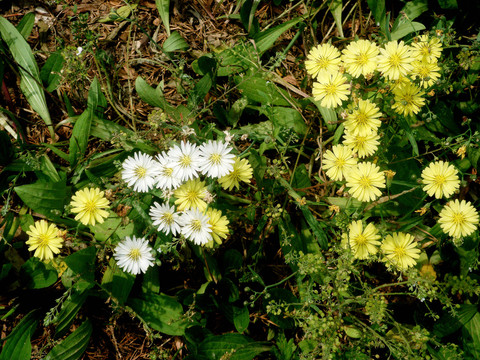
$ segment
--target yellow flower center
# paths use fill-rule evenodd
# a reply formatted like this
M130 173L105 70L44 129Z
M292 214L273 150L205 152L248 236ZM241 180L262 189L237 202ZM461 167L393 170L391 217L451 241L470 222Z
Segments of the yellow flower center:
M358 113L356 117L356 121L361 125L363 125L367 124L368 116L367 118L366 114L362 113Z
M199 195L197 191L193 190L186 192L186 199L190 202L192 202L199 197Z
M163 171L163 175L167 177L171 177L173 172L173 168L164 168Z
M192 221L191 226L193 230L193 231L198 232L201 230L202 226L202 224L200 220L196 219Z
M184 155L180 160L180 165L183 167L189 167L191 165L192 161L191 157L187 155Z
M446 177L442 175L436 175L434 179L434 181L437 186L441 186L441 185L445 184L446 180Z
M465 222L465 218L463 214L461 213L455 213L452 219L452 222L456 225L463 225Z
M47 234L42 234L38 236L39 244L38 246L41 247L48 246L51 240L51 237Z
M221 155L219 154L212 154L210 157L210 161L211 163L216 165L220 164L221 160Z
M369 59L367 55L365 54L361 54L357 56L356 61L358 65L363 65L367 64Z
M367 239L363 234L359 234L355 239L355 243L356 242L358 246L362 246L366 244L367 243Z
M398 55L399 54L394 54L390 56L389 61L391 66L394 67L398 67L400 65L401 59Z
M333 96L331 95L335 95L337 91L337 87L333 84L330 84L325 86L325 91L327 94L328 95Z
M322 57L321 57L317 59L317 65L320 69L324 69L327 68L327 67L329 63L328 59L326 59Z
M338 168L342 168L344 167L346 163L345 159L341 158L337 158L336 162L335 160L335 164Z
M395 247L393 251L396 256L396 257L400 258L406 255L406 252L404 248L402 247Z
M162 216L162 220L169 225L171 225L173 222L173 214L171 213L163 213Z
M137 177L142 178L144 178L145 177L147 173L147 169L145 167L139 166L134 171Z
M134 261L138 261L141 257L141 253L139 249L133 249L129 252L128 256L130 259Z
M90 200L85 203L85 211L91 213L95 212L97 209L96 202L94 200Z
M364 187L362 188L367 188L371 186L371 179L365 175L360 178L360 186Z

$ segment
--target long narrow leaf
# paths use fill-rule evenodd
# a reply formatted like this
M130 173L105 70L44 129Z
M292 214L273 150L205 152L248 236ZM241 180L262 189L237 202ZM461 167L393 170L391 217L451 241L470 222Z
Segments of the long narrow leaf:
M88 320L87 320L64 340L61 343L54 347L44 359L45 360L77 360L81 358L87 346L93 330L92 323Z
M166 30L168 36L170 36L169 15L169 10L170 0L156 0L155 2L161 18Z
M39 115L43 119L49 130L53 142L55 138L55 134L48 108L46 102L45 94L41 84L38 67L30 47L22 35L9 21L0 16L0 35L6 43L14 59L18 64L21 77L20 87L27 100L31 106Z
M0 360L29 360L31 357L31 352L32 348L30 339L38 323L38 312L35 310L26 315L12 331L7 339L0 355Z

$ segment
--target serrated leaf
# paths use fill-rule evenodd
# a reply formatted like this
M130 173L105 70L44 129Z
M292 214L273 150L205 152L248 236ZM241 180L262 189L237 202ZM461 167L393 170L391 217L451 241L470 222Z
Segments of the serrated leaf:
M40 72L40 78L45 86L47 91L50 92L54 91L58 86L62 77L61 72L65 60L63 56L60 52L53 52L50 56L45 63Z
M19 64L19 71L21 78L20 87L27 100L33 109L43 119L49 130L51 138L54 140L55 136L54 130L47 105L44 91L40 84L41 84L38 67L30 47L22 35L9 21L0 16L0 34L7 45L14 59Z
M88 320L86 320L70 335L59 344L54 347L47 355L43 360L77 360L81 358L88 345L89 340L91 336L93 330L91 322Z
M266 51L271 48L277 39L285 32L302 20L301 16L293 19L279 25L275 27L256 34L254 38L257 50L258 50L259 54L263 54Z
M398 40L409 34L413 32L417 32L425 29L426 28L423 24L416 22L407 22L409 23L405 23L399 24L397 28L391 30L391 40Z
M165 41L163 45L163 51L166 53L171 53L171 52L187 50L189 46L185 39L176 31L175 31L171 33L171 34Z
M168 36L170 36L169 14L169 12L170 0L155 0L156 6L159 12L159 14L165 27Z
M5 340L5 342L0 355L0 360L30 360L32 347L31 344L30 339L38 323L38 314L36 310L33 310L24 317L12 331Z

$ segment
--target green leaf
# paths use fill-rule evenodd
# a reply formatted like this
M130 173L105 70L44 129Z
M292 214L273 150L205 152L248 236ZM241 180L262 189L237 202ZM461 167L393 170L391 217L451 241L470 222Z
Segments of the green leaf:
M159 85L155 88L152 87L140 76L136 78L135 84L135 88L140 98L148 104L154 106L158 107L166 111L171 111L172 106L167 103L164 97L161 87Z
M109 296L113 297L119 305L123 305L129 296L130 292L135 280L135 276L130 274L123 271L118 267L114 258L111 258L108 266L104 274L102 281L102 286L109 294Z
M464 349L472 355L474 359L480 359L480 313L476 311L476 313L464 326L462 333L462 337Z
M243 335L235 333L219 335L213 335L206 337L198 347L197 354L208 359L219 359L223 357L228 358L231 360L252 360L258 355L266 351L270 351L271 345L263 342L254 342L249 338Z
M328 131L333 132L337 126L338 118L337 119L337 114L333 109L329 108L322 107L320 104L320 101L316 101L312 98L308 98L318 109L324 121L325 126L327 127Z
M375 20L381 31L384 31L387 36L387 40L389 35L388 26L388 22L386 16L385 0L367 0L368 6L370 9L373 15Z
M285 91L279 88L272 82L259 77L252 76L248 78L236 77L235 80L237 87L242 93L242 95L246 97L251 101L259 103L263 105L291 106L291 104L285 99L291 99L291 96Z
M59 344L54 347L47 355L43 360L77 360L81 358L88 345L89 340L91 336L93 328L91 322L88 320L86 320L70 335Z
M58 278L58 274L54 267L50 264L46 264L35 257L31 257L30 259L25 262L22 266L21 270L21 274L22 278L26 281L26 287L32 289L38 289L47 287L52 285L56 282Z
M6 340L0 355L0 360L31 360L31 350L32 348L30 339L37 326L38 320L38 314L36 310L33 310L24 317L6 338L1 340Z
M75 123L69 145L69 157L71 166L75 167L79 159L83 157L86 151L92 123L94 117L102 117L107 104L107 102L102 92L97 78L94 78L89 91L88 95L87 108L77 120ZM98 116L99 112L101 116Z
M302 20L300 16L275 27L256 34L254 38L257 50L258 50L259 54L263 54L266 51L271 48L277 39L285 32Z
M128 305L134 310L137 315L151 327L156 330L168 335L175 335L179 336L184 335L188 322L184 319L182 317L184 313L183 308L177 300L164 294L150 294L146 293L142 298L132 298L127 301Z
M458 316L452 316L449 312L445 312L442 316L434 326L434 334L439 337L444 337L454 333L471 320L478 312L478 308L476 304L462 304L455 314Z
M242 307L232 306L233 310L233 321L235 328L239 333L243 333L248 327L250 321L249 318L249 312L247 307L246 306Z
M159 14L165 27L168 36L170 36L169 14L169 10L170 0L155 0L156 6L159 12Z
M35 183L14 187L14 190L23 202L34 211L49 217L58 217L63 213L66 202L69 198L66 183L65 173L61 173L62 177L62 180L58 182L54 182L43 180L39 180Z
M195 107L202 103L204 99L212 87L213 85L213 77L212 73L208 73L200 79L195 85L190 95L189 100L189 105Z
M438 0L438 3L442 9L458 9L458 5L457 0Z
M40 157L40 168L43 174L47 176L52 182L60 182L61 180L60 176L55 167L48 156L46 154L42 154L44 155Z
M33 109L43 119L49 130L51 138L55 141L55 134L48 108L46 102L45 94L41 84L38 67L30 47L22 35L9 21L0 16L0 35L6 43L14 59L19 64L19 71L21 78L20 87L27 100Z
M406 3L402 10L399 12L405 14L405 16L399 16L398 19L400 19L405 18L409 20L413 20L428 10L428 1L426 0L414 0Z
M301 114L296 110L292 108L288 107L274 106L276 107L269 108L268 111L259 111L266 115L272 122L277 129L275 130L286 129L292 129L296 133L300 135L305 135L308 129Z
M83 289L82 291L74 290L70 296L63 302L61 308L54 321L57 325L55 331L55 337L59 338L65 335L68 331L76 315L81 308L85 302L89 294L88 289Z
M171 53L171 52L187 50L189 47L188 43L185 40L177 31L175 31L171 33L171 34L165 41L163 45L163 51L166 53Z
M19 33L23 36L25 40L27 40L31 33L33 29L35 22L35 12L31 12L24 15L16 27Z
M93 282L95 277L95 271L96 249L94 246L91 246L73 253L64 259L64 260L67 265L74 273L78 275L86 281Z
M52 53L45 63L40 72L40 78L42 81L48 92L52 92L57 88L60 83L62 77L61 72L65 60L61 52L56 52Z
M301 165L297 167L293 176L292 184L292 188L295 189L302 189L307 188L311 186L311 184L310 180L308 176L308 172L305 165L301 163Z
M342 19L342 15L343 1L341 0L333 0L330 6L330 10L332 13L337 29L339 33L340 37L344 38Z
M116 21L123 21L123 20L128 18L133 10L139 5L136 4L128 4L116 9L112 9L110 12L108 16L98 20L99 23L104 23Z
M423 24L416 22L411 22L399 24L397 28L391 30L391 40L398 40L409 34L413 32L418 32L425 29L426 28Z

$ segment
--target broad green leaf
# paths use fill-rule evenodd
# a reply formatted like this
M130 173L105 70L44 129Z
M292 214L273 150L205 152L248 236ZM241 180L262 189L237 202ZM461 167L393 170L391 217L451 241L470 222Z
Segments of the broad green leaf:
M32 347L31 344L30 339L37 326L39 317L37 311L33 310L24 317L20 322L12 331L5 340L4 346L0 355L0 360L30 360Z
M402 10L399 12L406 15L404 16L399 16L398 19L402 19L402 17L403 17L409 20L413 20L419 16L423 13L428 10L428 1L426 0L413 0L415 1L410 1L406 3Z
M341 0L332 0L330 7L330 11L331 11L338 31L340 36L340 37L344 38L342 19L342 15L343 1Z
M27 100L31 106L43 120L49 129L50 135L53 141L55 140L55 134L48 108L46 102L45 94L41 84L38 67L30 47L22 35L9 21L0 16L0 35L6 43L14 59L19 64L19 71L21 78L20 87Z
M172 106L168 104L164 97L163 93L160 86L158 86L155 88L152 87L140 76L136 78L135 84L135 88L140 98L144 101L150 105L158 107L166 111L170 111L172 108Z
M85 280L90 282L94 282L95 272L96 249L93 245L84 249L77 251L66 257L64 261L71 270Z
M242 93L242 95L246 97L251 101L259 103L263 105L272 105L288 107L292 105L285 99L291 99L291 96L285 91L279 88L272 82L259 77L254 76L246 79L242 77L236 77L235 80L237 87Z
M448 312L444 312L444 313L434 326L434 330L433 332L436 336L441 337L447 336L454 333L471 320L478 312L478 308L476 304L464 304L456 311L457 316L453 316Z
M62 54L58 51L51 54L45 63L40 72L40 78L42 81L48 92L52 92L57 88L60 83L62 77L61 72L65 60Z
M378 26L379 26L380 30L384 32L388 40L390 40L390 35L388 27L389 25L387 20L386 13L385 0L367 0L368 6L370 9Z
M213 75L210 73L208 73L200 79L195 85L190 95L189 99L189 105L195 107L203 102L205 97L208 93L213 85Z
M94 117L103 117L103 113L107 105L107 102L102 92L97 78L94 78L89 91L88 95L87 108L77 120L75 123L69 145L69 157L71 166L75 167L77 163L85 154L88 143L92 122Z
M458 9L458 5L457 0L438 0L438 3L442 9Z
M261 112L265 114L272 122L278 130L283 128L287 129L291 129L295 132L300 135L305 135L308 128L305 123L303 118L299 112L295 109L288 107L276 106L269 109L269 111Z
M63 302L60 310L54 320L54 323L57 324L55 331L55 337L59 338L63 336L67 333L77 314L85 302L89 294L88 288L83 290L84 291L79 291L74 289L72 294Z
M136 4L128 4L116 9L112 9L109 14L108 16L98 20L99 23L105 23L115 21L123 21L123 20L128 18L133 10L139 5Z
M111 213L109 217L102 223L99 223L94 226L91 226L91 230L94 234L96 241L103 242L110 238L115 234L118 238L122 239L132 234L134 229L134 225L131 221L127 224L122 224L122 218L115 213Z
M114 298L119 305L123 305L129 296L130 292L135 280L135 276L130 274L123 271L118 267L114 258L111 258L108 266L104 274L102 281L102 288L108 292L110 296Z
M413 32L417 32L425 29L426 28L423 24L416 22L407 22L409 23L405 23L399 24L399 25L396 29L392 29L391 34L391 40L398 40L409 34Z
M53 285L57 281L58 277L58 273L52 265L44 263L34 256L29 259L22 266L21 271L21 275L24 281L27 288L34 289L38 289L47 287Z
M235 328L239 333L243 333L248 327L250 321L249 318L249 312L247 307L245 306L242 307L232 306L233 310L233 321Z
M263 342L255 342L242 334L232 333L230 334L208 336L198 347L197 352L198 355L209 359L219 359L223 357L227 357L231 360L252 360L258 355L266 351L270 351L271 345Z
M85 320L76 330L60 343L53 348L47 355L43 360L77 360L81 358L88 345L89 340L91 336L93 328L91 323L89 320Z
M307 188L311 186L311 184L310 180L308 176L308 172L304 164L301 164L301 165L297 167L293 176L292 184L291 184L293 189L302 189Z
M171 34L165 41L163 45L163 51L166 53L171 53L171 52L187 50L189 47L188 43L185 40L177 31L175 31L171 33Z
M266 51L271 48L277 39L285 32L302 20L300 16L275 27L256 34L254 38L257 50L258 50L259 54L263 54Z
M35 12L31 12L24 15L16 27L19 33L23 36L25 40L27 40L31 33L33 29L35 22Z
M300 208L311 230L317 239L320 245L324 250L328 248L328 240L325 232L323 227L319 221L314 216L308 207L304 205L301 205Z
M175 299L164 294L144 294L143 298L132 298L127 301L128 305L134 310L136 314L152 328L165 334L170 335L183 335L188 324L187 320L183 318L184 311L180 303Z
M46 154L42 154L44 155L40 157L40 166L42 173L48 177L52 182L60 182L61 180L60 176L55 167L48 156Z
M156 6L158 10L168 36L170 36L169 14L169 10L170 0L155 0Z
M63 180L54 183L54 182L43 180L39 180L32 184L25 185L14 187L14 190L23 202L34 211L50 217L58 217L63 213L65 204L69 197L68 195L69 191L66 185L66 181L64 173L60 173Z
M464 348L467 351L472 355L474 359L480 359L480 313L476 311L476 313L464 326L462 333L462 337Z

